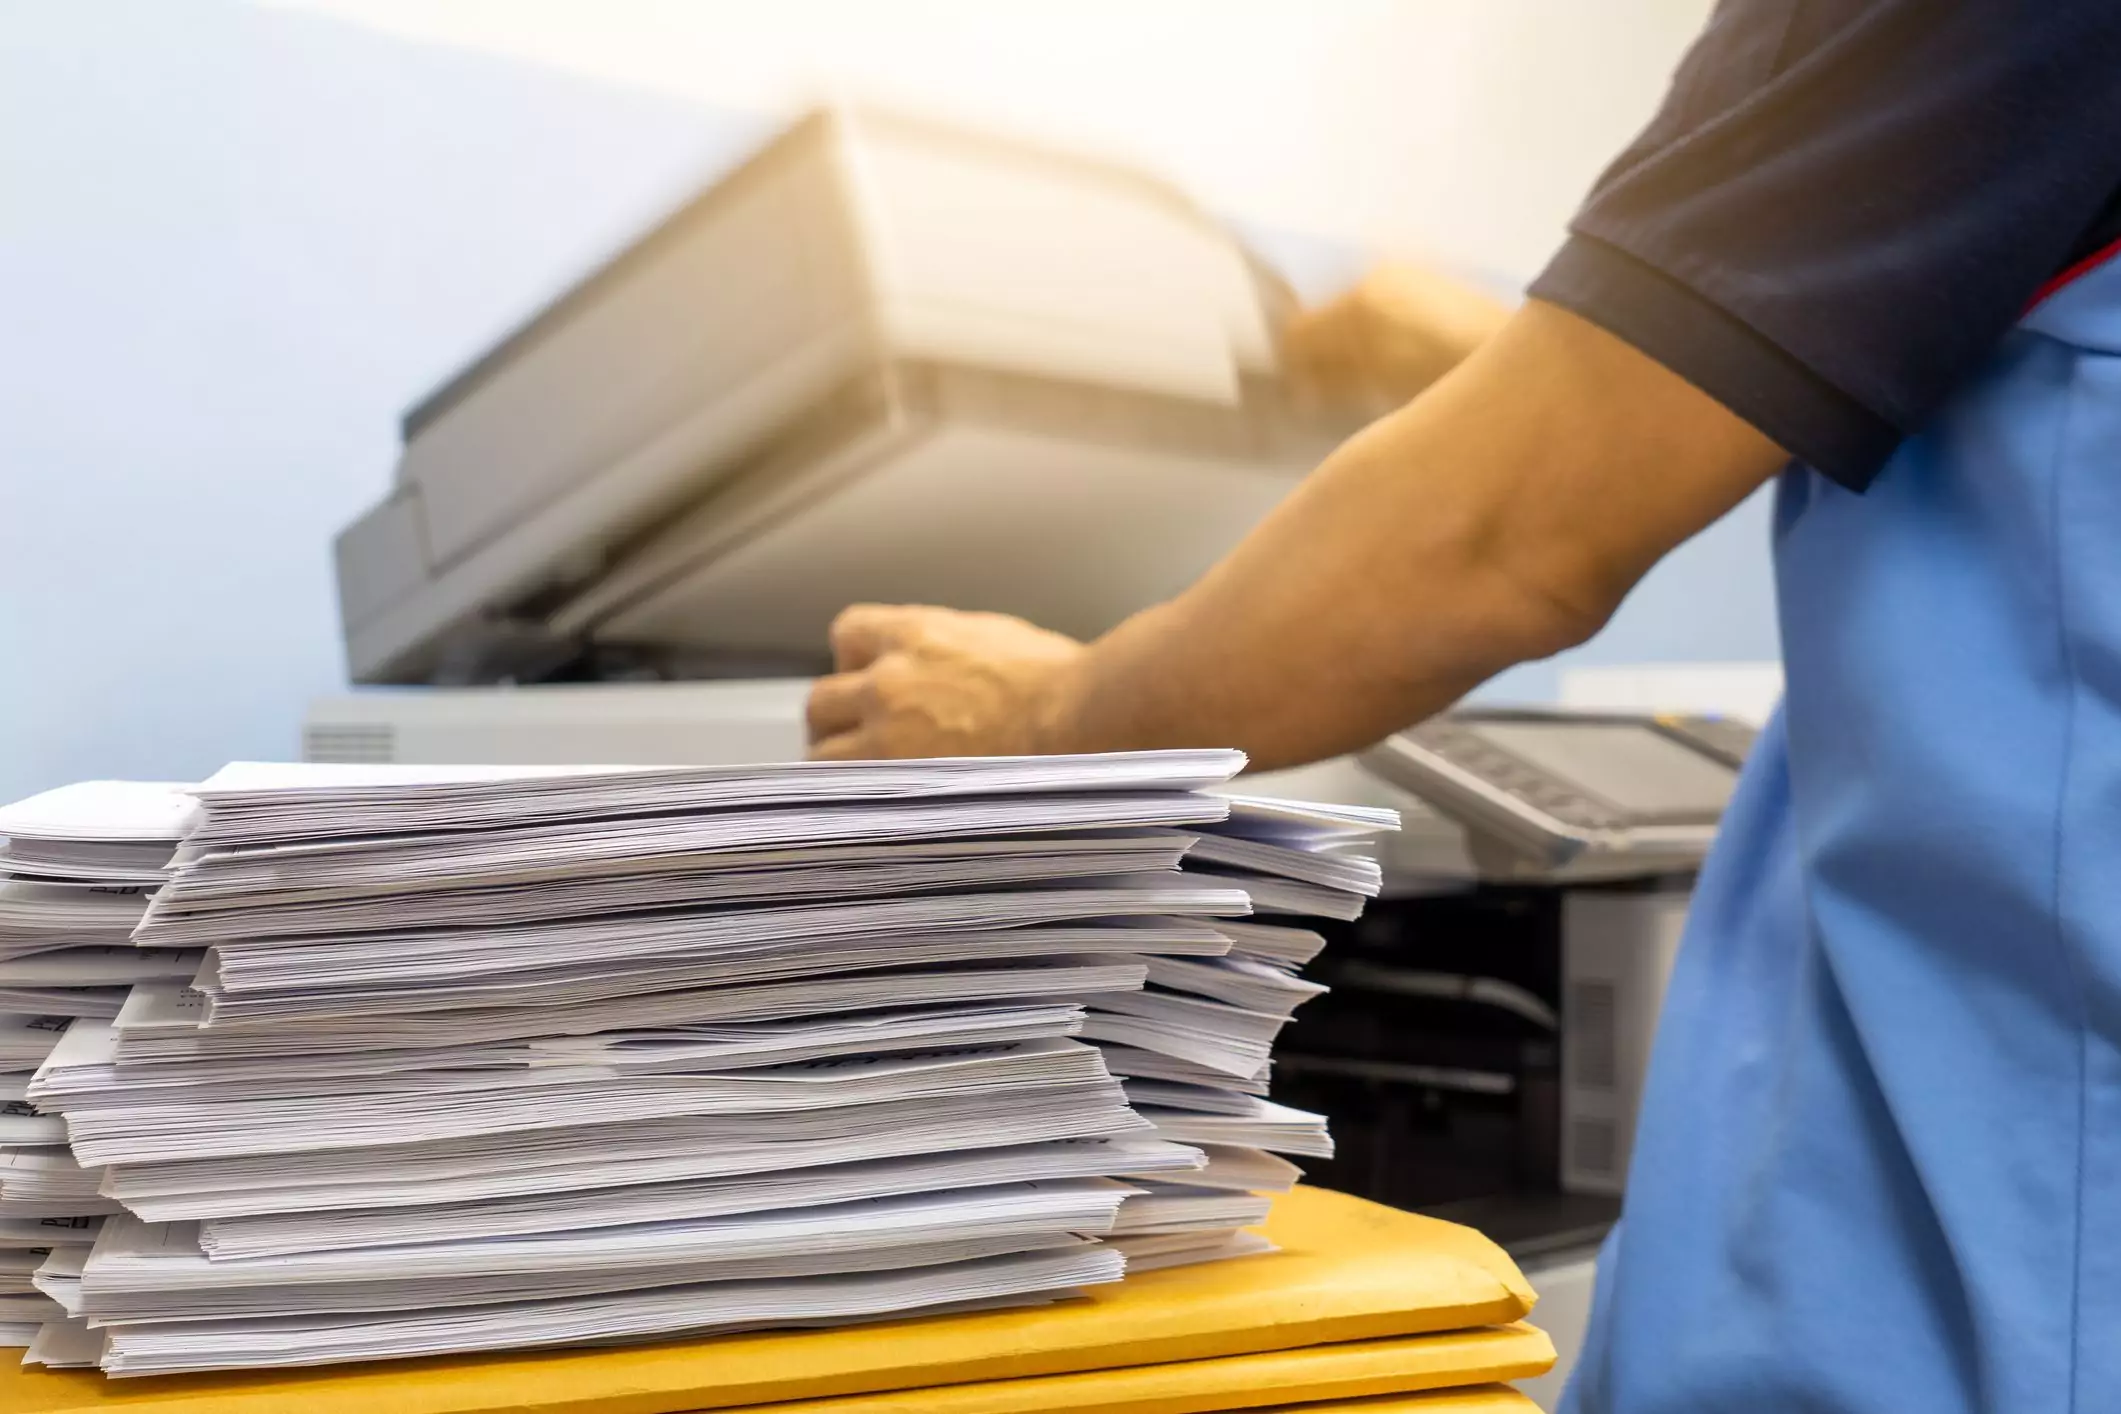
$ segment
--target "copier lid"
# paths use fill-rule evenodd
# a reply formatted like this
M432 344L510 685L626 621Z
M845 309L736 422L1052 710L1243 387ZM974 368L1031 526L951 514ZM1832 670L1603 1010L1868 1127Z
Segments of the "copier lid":
M352 674L360 681L498 680L598 641L817 652L832 609L857 598L909 598L1031 613L1056 626L1090 634L1179 587L1237 539L1344 428L1280 397L1269 330L1286 298L1236 241L1169 188L1119 166L1029 148L934 124L860 112L818 114L795 127L538 315L411 413L395 491L338 540L340 595Z

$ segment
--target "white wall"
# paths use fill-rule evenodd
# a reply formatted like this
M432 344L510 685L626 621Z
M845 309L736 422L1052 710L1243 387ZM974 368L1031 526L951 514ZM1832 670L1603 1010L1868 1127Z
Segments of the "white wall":
M11 6L0 30L0 799L87 775L192 776L232 758L291 755L302 702L342 681L327 539L387 484L399 409L530 308L767 131L786 105L829 90L858 90L1152 161L1304 260L1317 284L1356 268L1355 247L1422 249L1515 282L1534 271L1586 182L1653 104L1702 0L1614 0L1610 3L1122 0L785 0L781 3L334 0L306 7L258 8L222 0L110 0L98 5ZM1752 506L1654 576L1588 657L1610 661L1773 656L1760 513ZM1544 665L1505 685L1530 696L1552 691Z

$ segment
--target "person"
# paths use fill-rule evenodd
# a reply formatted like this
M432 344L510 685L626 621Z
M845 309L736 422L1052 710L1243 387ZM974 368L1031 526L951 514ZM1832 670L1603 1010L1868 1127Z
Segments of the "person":
M1525 303L1434 385L1348 441L1199 583L1085 645L1000 617L895 606L852 607L833 629L837 667L809 703L816 753L827 758L1236 744L1270 767L1348 751L1440 709L1501 668L1585 641L1659 558L1770 480L1787 695L1755 747L1699 886L1651 1065L1622 1220L1602 1256L1594 1315L1566 1407L1631 1414L1725 1411L2088 1411L2121 1408L2121 640L2121 5L1726 0L1679 68L1660 112L1599 179Z

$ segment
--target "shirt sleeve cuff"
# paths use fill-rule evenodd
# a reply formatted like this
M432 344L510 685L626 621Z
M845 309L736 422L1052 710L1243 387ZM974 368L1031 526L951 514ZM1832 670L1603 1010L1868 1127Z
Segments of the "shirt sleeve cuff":
M1531 296L1567 309L1619 337L1714 398L1796 457L1850 490L1863 490L1902 440L1903 432L1828 382L1731 313L1665 273L1606 242L1577 233L1571 236L1528 290Z

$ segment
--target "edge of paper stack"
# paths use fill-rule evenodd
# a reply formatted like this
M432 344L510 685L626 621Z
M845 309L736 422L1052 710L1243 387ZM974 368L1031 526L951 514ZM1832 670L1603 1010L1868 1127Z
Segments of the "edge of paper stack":
M1257 1228L1304 1158L1332 1153L1324 1119L1267 1100L1275 1034L1318 987L1299 972L1324 943L1301 917L1354 918L1381 880L1365 847L1393 813L1217 794L1245 764L1236 751L1173 751L1092 756L668 769L232 765L199 786L90 781L0 808L0 1345L27 1345L26 1363L130 1375L318 1364L1037 1306L1140 1272L1271 1252Z

